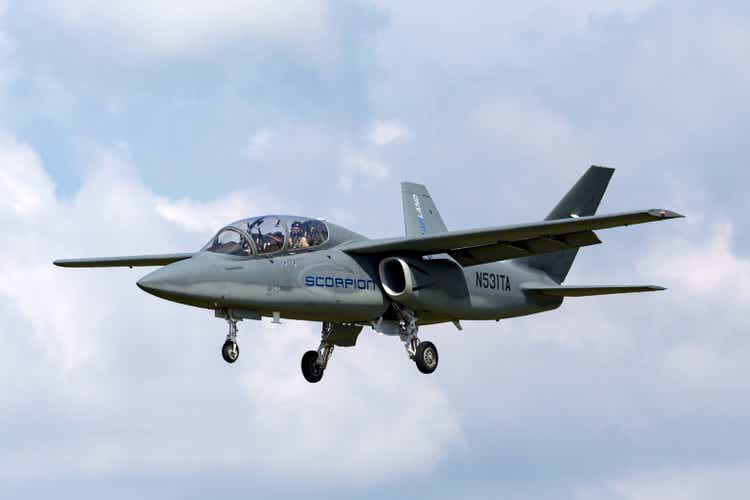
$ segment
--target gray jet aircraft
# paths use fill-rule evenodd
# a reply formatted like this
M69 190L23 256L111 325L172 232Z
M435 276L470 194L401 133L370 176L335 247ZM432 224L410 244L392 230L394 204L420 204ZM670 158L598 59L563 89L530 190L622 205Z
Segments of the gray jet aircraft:
M136 282L142 290L166 300L211 310L228 322L229 330L221 351L225 362L234 363L239 356L237 323L242 320L260 320L264 317L322 322L322 338L318 349L303 354L300 368L307 382L320 382L335 346L354 347L363 326L399 339L421 373L432 373L438 365L438 350L432 342L418 339L418 326L449 322L462 330L461 320L498 320L558 309L564 298L665 290L656 286L562 286L580 247L601 243L594 230L658 221L683 217L672 211L656 209L601 215L595 214L615 169L592 166L541 222L477 229L448 231L431 196L423 185L402 182L402 195L405 237L373 240L330 222L309 217L270 215L240 220L224 227L198 252L190 253L85 259L58 260L53 263L63 267L116 267L163 266Z

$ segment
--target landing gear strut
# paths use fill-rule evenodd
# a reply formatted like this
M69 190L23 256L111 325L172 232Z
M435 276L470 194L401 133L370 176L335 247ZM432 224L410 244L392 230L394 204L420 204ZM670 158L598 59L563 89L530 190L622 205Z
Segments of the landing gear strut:
M304 378L311 383L317 383L322 379L323 375L334 349L334 345L328 342L328 336L331 334L333 326L330 322L324 322L322 329L321 342L317 351L307 351L303 356L301 362L301 368Z
M228 311L227 313L226 320L229 327L229 331L227 335L226 340L222 347L221 351L223 359L228 363L234 363L239 358L239 347L237 341L238 328L237 327L238 320L232 317Z
M414 361L418 369L421 373L428 374L432 373L436 370L438 363L438 352L436 346L430 342L421 342L417 335L418 333L417 318L414 312L406 308L398 307L397 310L400 320L399 337L404 344L408 357Z

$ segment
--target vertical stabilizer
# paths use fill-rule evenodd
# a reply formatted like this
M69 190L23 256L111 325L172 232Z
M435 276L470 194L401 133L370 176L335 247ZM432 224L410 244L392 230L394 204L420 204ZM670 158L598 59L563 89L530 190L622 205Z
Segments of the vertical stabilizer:
M545 220L563 219L595 215L597 210L614 172L614 168L591 166L579 180L561 200L549 214ZM527 265L544 271L554 280L560 284L564 281L576 257L578 249L571 249L548 254L534 256L522 259Z
M406 182L401 182L402 198L405 232L406 236L411 237L444 232L447 230L445 225L426 187L423 185Z

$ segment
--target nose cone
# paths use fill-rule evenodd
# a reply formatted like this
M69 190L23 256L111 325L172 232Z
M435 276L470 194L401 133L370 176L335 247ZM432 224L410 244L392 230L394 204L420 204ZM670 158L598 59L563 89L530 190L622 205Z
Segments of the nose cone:
M170 266L164 267L148 274L136 282L138 287L147 292L156 296L167 298L165 295L176 292L177 285L175 280L174 271L166 269Z
M191 262L191 258L161 268L146 275L137 282L137 286L146 292L160 298L190 305L203 306L215 302L215 297L205 293L206 279L203 267L197 262Z
M164 274L161 269L148 274L136 282L137 286L146 292L156 295L161 292L165 291L167 287L167 282L163 278Z

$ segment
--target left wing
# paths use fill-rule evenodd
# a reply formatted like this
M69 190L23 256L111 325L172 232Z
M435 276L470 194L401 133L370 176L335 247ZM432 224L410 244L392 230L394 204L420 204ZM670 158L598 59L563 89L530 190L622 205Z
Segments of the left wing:
M66 259L53 261L54 265L71 268L90 268L113 267L135 267L162 266L190 258L195 253L180 253L176 254L146 255L135 256L115 257L107 257L83 259Z
M448 253L463 266L469 266L586 246L601 243L593 230L651 222L683 217L682 215L666 210L654 209L642 211L551 220L533 223L474 230L451 231L417 237L359 241L343 246L342 250L351 254L413 254L426 255L442 253Z

